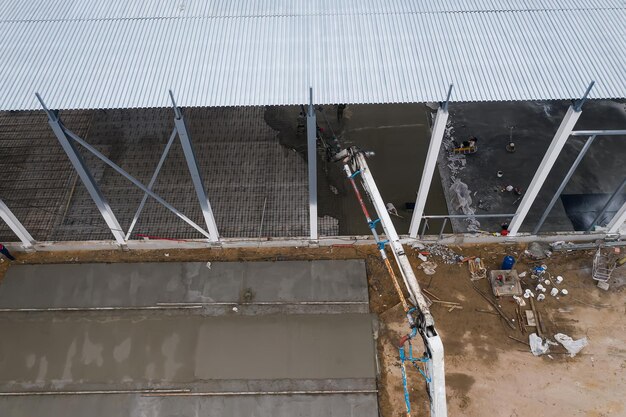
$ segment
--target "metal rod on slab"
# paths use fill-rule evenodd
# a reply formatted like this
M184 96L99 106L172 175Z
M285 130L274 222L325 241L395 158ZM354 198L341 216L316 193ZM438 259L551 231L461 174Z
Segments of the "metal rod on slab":
M375 394L379 391L375 389L369 389L367 390L305 390L283 391L245 391L239 392L235 391L221 392L196 392L174 393L153 393L147 394L144 396L169 397L177 396L186 397L202 397L225 396L237 396L286 395L329 395L362 394Z
M188 393L192 390L189 389L131 389L127 390L95 390L73 391L22 391L0 392L0 397L19 396L41 396L64 395L62 396L71 395L94 395L117 394L135 394L176 395Z
M159 304L156 306L139 306L109 307L63 307L41 308L0 308L0 312L4 313L19 312L75 312L98 311L128 311L151 310L187 309L202 309L204 305L196 303L197 304Z
M275 305L364 305L369 303L366 301L305 301L301 302L213 302L191 303L186 303L182 302L178 303L158 303L157 306L184 306L189 305L210 306L214 305L219 306L243 306L248 305L250 306L259 305L263 306L268 305L272 306Z

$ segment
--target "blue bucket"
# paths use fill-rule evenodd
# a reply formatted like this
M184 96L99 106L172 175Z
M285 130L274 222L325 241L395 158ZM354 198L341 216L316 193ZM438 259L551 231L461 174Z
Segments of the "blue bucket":
M515 263L515 258L511 256L507 256L505 257L504 257L501 268L501 270L511 270L513 267Z

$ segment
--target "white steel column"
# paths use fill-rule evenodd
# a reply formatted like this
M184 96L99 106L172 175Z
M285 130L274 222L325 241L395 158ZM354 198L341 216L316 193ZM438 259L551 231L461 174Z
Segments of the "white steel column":
M582 112L582 106L586 100L589 93L596 81L592 81L581 99L569 107L563 120L557 131L528 188L524 195L516 212L509 226L509 236L515 236L518 232L538 194L562 149L572 132L574 127Z
M621 227L625 225L626 221L626 203L624 203L620 209L609 223L607 226L609 234L613 234L618 233Z
M180 109L176 105L172 91L169 91L171 97L176 117L174 121L192 180L203 214L204 219L210 236L209 240L212 242L219 242L219 235L216 223L212 209L206 193L202 178L198 167L197 162L185 121Z
M35 240L8 207L1 199L0 201L0 216L9 227L17 236L23 244L24 248L28 249L32 249L35 243Z
M435 170L437 166L437 159L445 132L447 122L449 114L448 109L448 104L451 94L452 84L449 89L447 98L445 102L440 104L433 124L429 146L416 200L409 231L410 237L417 238L419 232L419 228Z
M96 182L91 173L88 169L82 157L68 138L58 116L47 108L41 97L36 93L38 99L49 118L48 122L59 142L63 148L86 188L91 197L96 204L101 214L114 237L117 243L122 246L126 245L123 231L106 199L100 190Z
M516 236L523 222L548 175L559 155L582 112L581 110L576 110L574 106L570 106L548 149L520 203L520 204L509 226L509 236Z
M317 198L317 171L316 167L317 163L316 139L317 135L317 127L315 110L313 105L312 88L310 88L309 95L309 104L307 110L307 147L308 169L309 199L309 214L310 236L310 240L314 241L318 239L318 221Z

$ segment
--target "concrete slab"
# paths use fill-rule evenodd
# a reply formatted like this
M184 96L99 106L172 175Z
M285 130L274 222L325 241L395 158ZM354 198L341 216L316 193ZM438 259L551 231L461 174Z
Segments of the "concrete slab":
M203 303L326 302L340 302L361 303L362 312L367 312L368 295L365 266L362 260L328 261L240 262L214 262L209 269L205 263L72 264L44 265L15 265L10 268L0 286L0 308L61 308L66 307L153 306L159 303L199 302Z
M296 416L319 417L378 417L376 394L342 394L340 395L298 395L214 397L144 397L137 395L114 395L31 397L0 397L0 409L12 417L108 417L118 416L179 417L215 416L224 417L289 417Z
M286 379L332 379L375 378L374 347L371 316L362 314L348 315L295 315L207 317L178 314L142 314L125 312L123 316L110 314L73 315L69 314L5 314L0 317L0 391L44 389L67 390L104 389L137 389L163 385L187 388L204 381L248 379L261 380Z
M377 416L376 374L373 327L375 318L369 314L349 314L334 307L334 302L354 302L363 313L369 311L365 266L362 260L346 261L233 262L205 263L174 263L23 265L11 267L0 288L0 356L0 415L23 416L177 416L182 417L203 415L256 417L271 416L335 417ZM162 310L128 310L128 306L153 306L158 303L239 302L254 301L260 305L213 306L190 310L173 307ZM147 396L145 390L173 390L186 395L173 397ZM330 303L330 307L323 305L305 315L297 303ZM117 310L62 310L76 306L88 308L118 306ZM37 309L33 312L15 311L26 306Z

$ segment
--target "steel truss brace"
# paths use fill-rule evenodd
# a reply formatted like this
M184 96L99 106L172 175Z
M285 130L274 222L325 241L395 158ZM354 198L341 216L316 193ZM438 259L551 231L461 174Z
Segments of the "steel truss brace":
M211 241L216 241L218 237L214 237L158 195L135 178L73 132L63 126L58 116L47 108L40 95L35 93L49 119L49 123L62 146L67 154L101 213L119 245L125 245L126 241L121 227L109 205L77 150L71 140L78 143L90 152L147 194L168 209ZM156 180L157 171L152 179Z
M35 243L34 239L27 230L4 202L0 199L0 216L21 241L25 249L32 249Z

